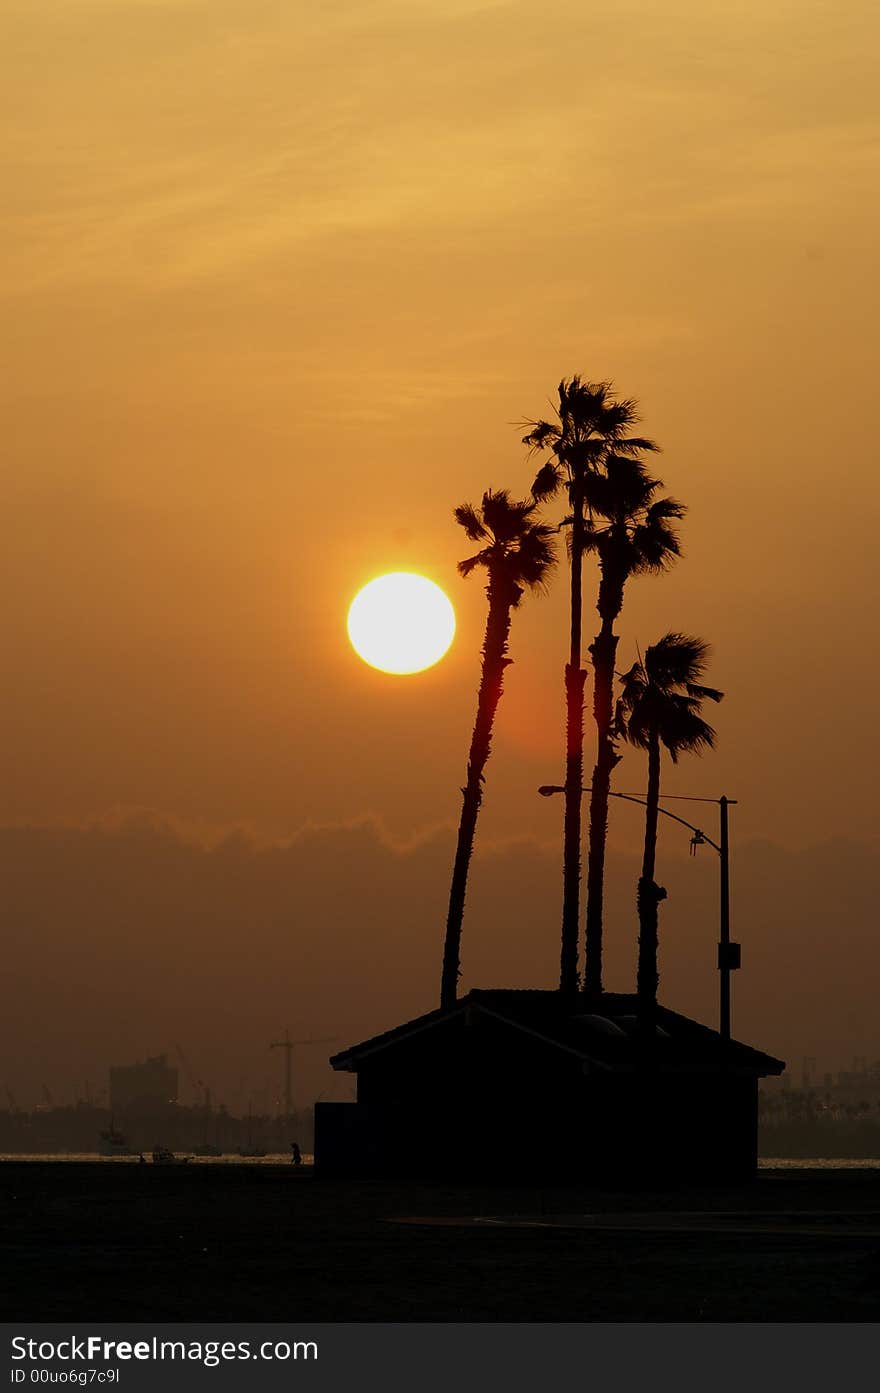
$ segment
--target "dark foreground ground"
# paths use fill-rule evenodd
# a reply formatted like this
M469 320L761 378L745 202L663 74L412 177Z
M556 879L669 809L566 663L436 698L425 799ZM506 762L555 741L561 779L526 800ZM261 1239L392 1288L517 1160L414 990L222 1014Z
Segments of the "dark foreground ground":
M322 1181L290 1167L194 1165L179 1167L4 1162L0 1166L0 1307L4 1321L168 1320L355 1321L873 1321L880 1318L880 1176L877 1171L765 1171L749 1188L621 1194L591 1190L483 1189Z

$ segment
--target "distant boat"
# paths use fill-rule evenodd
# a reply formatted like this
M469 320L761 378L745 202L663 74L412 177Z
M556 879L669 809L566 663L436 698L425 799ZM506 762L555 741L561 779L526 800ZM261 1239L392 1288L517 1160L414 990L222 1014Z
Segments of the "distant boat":
M130 1156L136 1154L129 1146L126 1137L111 1124L110 1128L99 1131L99 1154L110 1157L115 1156Z
M174 1164L179 1165L187 1163L190 1157L178 1157L169 1149L162 1147L156 1147L152 1152L152 1158L153 1164L161 1164L165 1165Z

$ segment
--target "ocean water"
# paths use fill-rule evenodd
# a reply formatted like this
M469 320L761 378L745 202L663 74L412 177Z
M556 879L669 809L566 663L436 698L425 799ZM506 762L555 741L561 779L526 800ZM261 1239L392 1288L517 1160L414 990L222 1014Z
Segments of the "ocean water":
M793 1169L824 1170L828 1169L841 1170L880 1170L880 1159L870 1158L762 1158L758 1160L758 1169Z
M104 1156L98 1153L60 1152L56 1153L0 1153L0 1162L81 1162L121 1165L140 1164L139 1155ZM189 1165L291 1165L290 1152L272 1153L262 1157L243 1157L234 1152L216 1157L194 1156L182 1151L174 1154L179 1163L186 1159ZM313 1155L303 1152L303 1164L313 1164ZM144 1153L147 1164L152 1164L150 1151Z
M758 1162L758 1170L880 1170L880 1158L789 1158L761 1157ZM139 1155L109 1157L94 1153L65 1152L61 1153L0 1153L0 1162L82 1162L118 1165L139 1164ZM212 1157L193 1156L181 1151L175 1154L179 1162L188 1156L188 1165L291 1165L289 1152L267 1154L263 1157L242 1157L235 1153ZM303 1163L313 1165L314 1155L303 1152ZM144 1152L147 1163L152 1164L149 1152Z

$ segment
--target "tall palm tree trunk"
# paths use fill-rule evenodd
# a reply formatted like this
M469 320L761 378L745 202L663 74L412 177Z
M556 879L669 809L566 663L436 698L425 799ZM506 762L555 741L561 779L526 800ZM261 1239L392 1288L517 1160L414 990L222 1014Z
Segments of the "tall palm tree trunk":
M571 615L569 660L565 670L566 722L566 756L562 917L560 975L560 991L573 995L577 992L579 922L581 818L583 775L583 713L586 673L581 666L583 526L584 504L582 489L574 490L571 544Z
M618 604L612 612L604 615L600 632L590 647L594 670L593 712L597 729L597 755L591 781L586 920L584 989L588 998L594 1002L602 995L602 949L605 853L606 848L610 783L613 770L620 758L615 751L612 733L613 711L613 686L618 636L613 633L614 618L619 610Z
M491 574L487 590L489 606L482 653L482 665L476 716L470 747L466 783L462 790L463 802L451 883L441 982L441 1008L452 1006L456 1001L460 962L461 937L467 881L482 793L483 772L489 757L494 719L502 692L504 671L511 661L507 656L512 608L520 593L519 587Z
M654 881L660 788L660 740L657 731L651 731L648 743L648 777L646 801L645 837L642 865L637 894L637 904L639 923L637 985L640 1027L645 1043L652 1038L656 1021L657 996L659 979L658 966L658 906L665 893Z
M657 1038L658 950L658 911L667 891L654 882L661 774L661 746L668 750L674 762L682 751L695 753L714 747L715 731L700 715L703 700L720 701L724 693L700 683L709 648L701 639L671 631L648 648L644 657L623 676L620 703L620 731L629 743L648 752L648 768L644 852L637 893L639 929L637 985L641 1068L650 1069L655 1062L654 1047Z

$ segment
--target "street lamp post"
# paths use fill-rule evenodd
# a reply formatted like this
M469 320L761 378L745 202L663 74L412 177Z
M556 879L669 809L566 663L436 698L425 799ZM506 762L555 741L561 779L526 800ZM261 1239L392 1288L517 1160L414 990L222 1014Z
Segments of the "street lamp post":
M724 1041L729 1041L731 1033L730 1011L731 997L731 971L739 968L741 964L740 944L730 941L729 902L729 862L728 809L730 800L723 796L719 799L720 815L720 845L719 849L721 893L720 933L718 949L718 965L720 976L720 1032Z
M658 806L659 813L687 828L693 833L691 844L694 853L699 845L707 844L718 854L720 869L720 895L719 936L717 962L720 982L719 1019L719 1034L726 1045L731 1039L731 972L741 967L741 944L730 940L730 893L728 809L738 801L722 795L719 799L691 797L682 795L665 795L669 800L714 803L720 808L720 837L717 843L699 828L662 806ZM636 796L612 791L609 796L647 807L646 799ZM543 797L565 791L561 785L543 785L537 790ZM585 792L591 792L590 787L584 787Z

